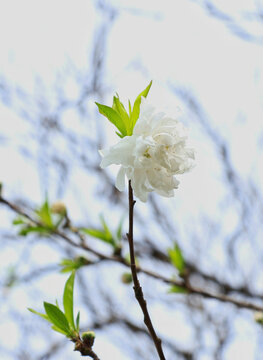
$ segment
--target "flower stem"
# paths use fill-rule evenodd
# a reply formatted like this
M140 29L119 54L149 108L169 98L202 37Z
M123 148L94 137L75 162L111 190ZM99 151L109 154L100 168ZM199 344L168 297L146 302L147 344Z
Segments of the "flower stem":
M144 322L148 329L150 335L154 343L159 356L159 360L166 360L162 349L161 339L157 336L155 331L148 311L147 306L146 300L144 298L143 292L137 275L137 271L135 261L134 247L133 236L133 214L135 202L133 196L133 192L131 184L131 181L129 181L129 233L127 233L127 237L129 242L130 260L130 264L133 282L134 286L133 287L136 298L141 308L144 315Z

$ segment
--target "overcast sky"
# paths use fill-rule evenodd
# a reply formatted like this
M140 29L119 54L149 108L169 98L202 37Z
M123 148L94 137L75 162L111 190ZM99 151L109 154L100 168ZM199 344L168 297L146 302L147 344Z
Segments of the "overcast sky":
M200 5L191 1L184 0L142 1L132 1L112 1L117 10L116 17L108 36L105 78L106 95L105 100L109 105L113 94L116 90L124 100L132 99L153 79L153 85L149 98L157 107L166 108L170 111L182 105L169 90L169 86L181 86L193 92L204 106L216 130L229 141L231 149L231 157L240 174L252 176L256 183L262 183L263 143L263 46L245 41L232 34L229 28L222 22L208 15ZM13 85L18 85L30 92L35 93L35 78L41 78L46 86L52 88L55 84L57 73L65 69L69 61L84 69L90 60L89 51L95 35L96 25L104 20L94 6L93 1L81 0L68 1L62 0L12 0L6 1L0 0L0 74ZM22 194L37 202L44 198L37 172L22 157L17 151L17 144L24 143L30 127L14 111L7 106L0 104L0 136L5 137L9 146L0 148L0 178L6 185L7 194ZM212 171L217 178L219 169L207 154L208 145L203 143L199 131L189 128L194 143L197 149L197 165L192 174L186 176L183 189L193 195L182 199L185 203L191 201L202 208L213 209L213 203L208 201L204 205L202 189L205 180ZM253 1L218 1L218 5L222 10L231 12L237 18L243 19L239 12L244 8L253 11ZM253 359L253 341L242 350L240 359ZM65 89L69 97L77 97L77 85L71 80ZM207 181L205 194L214 193L214 185ZM233 359L230 348L228 359ZM104 338L97 342L105 345ZM109 134L109 144L114 140ZM253 32L259 31L255 25ZM178 196L180 202L181 189Z

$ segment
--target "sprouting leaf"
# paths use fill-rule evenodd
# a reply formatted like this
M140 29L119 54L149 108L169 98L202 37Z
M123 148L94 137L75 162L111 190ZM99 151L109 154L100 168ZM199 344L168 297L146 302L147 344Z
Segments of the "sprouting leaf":
M74 330L75 330L74 316L73 309L73 297L74 285L75 275L75 271L73 271L66 283L64 289L63 299L63 303L65 315L69 323Z
M181 274L182 274L185 268L185 264L184 259L180 248L176 243L173 248L169 249L168 250L168 254L170 258L172 264L178 269L180 275Z
M61 271L62 273L71 272L74 270L76 270L83 266L88 264L89 262L90 261L86 258L82 256L79 256L74 259L63 259L60 263L59 265L62 267Z
M47 315L42 313L38 312L31 308L28 308L29 311L41 317L47 321L52 323L52 322Z
M177 285L172 285L169 290L168 293L180 293L184 294L188 293L188 290L185 288L181 286Z
M125 136L120 133L116 131L115 133L121 138L122 138L124 137Z
M24 224L28 222L28 220L22 217L18 217L14 219L12 223L14 225L19 225Z
M87 234L91 236L105 241L106 239L107 241L107 237L105 236L105 232L97 229L85 228L81 228L80 230Z
M120 102L118 94L116 95L118 96L114 96L113 99L113 104L112 108L120 115L122 119L124 124L125 124L125 128L129 131L127 131L127 135L131 135L129 132L130 125L130 121L129 116L123 104Z
M134 104L130 118L131 119L132 127L132 131L139 117L140 111L141 98L142 96L146 98L151 87L152 83L152 80L147 87L138 95L134 103Z
M52 219L51 212L51 210L47 198L44 203L39 210L36 210L36 213L40 219L43 224L50 228L53 228L54 226Z
M44 307L47 315L55 327L58 328L67 334L70 335L70 330L68 321L64 313L56 306L50 303L44 302Z
M105 220L103 216L101 214L100 216L100 220L104 230L105 236L109 241L112 239L112 234L108 226L107 225Z
M119 241L121 240L122 236L122 229L125 217L124 219L124 216L123 216L120 221L116 232L116 236Z
M54 325L52 327L53 330L67 336L70 334L66 332Z
M17 233L21 236L26 236L30 233L35 232L41 234L46 234L48 233L48 229L44 227L38 226L27 226L25 227L24 227Z
M124 122L122 118L118 113L118 112L108 106L100 104L96 102L96 104L98 107L100 113L106 117L107 117L108 120L114 124L123 136L126 136L127 134L127 130Z
M129 116L131 117L132 110L130 100L128 100L129 108Z
M80 311L79 311L76 318L76 331L79 332L79 328L80 316Z
M91 236L99 239L104 241L105 242L114 246L115 246L115 244L112 235L110 237L108 233L105 233L105 231L94 229L82 228L79 230L81 230L85 233Z
M75 261L73 260L67 259L63 259L60 263L59 265L63 268L59 271L62 273L71 272L76 268L75 263Z

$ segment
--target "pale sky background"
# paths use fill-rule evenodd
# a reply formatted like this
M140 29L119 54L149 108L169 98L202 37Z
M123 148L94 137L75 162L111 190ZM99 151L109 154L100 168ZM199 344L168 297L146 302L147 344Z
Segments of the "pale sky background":
M126 104L128 98L132 99L153 79L153 85L148 99L161 109L165 108L171 113L180 107L187 125L192 124L187 119L188 114L181 101L175 102L169 86L182 86L197 95L201 104L205 104L207 115L212 119L213 127L228 140L231 147L231 158L237 169L243 176L251 176L257 185L263 183L263 46L245 41L231 34L230 30L220 21L209 16L199 4L189 0L138 1L109 1L117 10L117 16L108 34L106 67L104 82L107 90L104 103L110 104L112 96L116 90ZM94 36L95 25L104 21L94 6L94 1L82 0L67 1L57 0L0 0L0 80L2 75L13 85L18 85L32 94L36 91L35 79L40 78L48 89L54 87L59 72L66 68L69 61L82 70L90 61L89 52ZM0 148L0 180L5 184L5 194L10 197L20 195L37 204L42 201L45 191L41 186L38 173L31 163L27 163L18 150L18 146L26 141L30 127L13 109L0 103L0 136L5 138L8 146ZM178 191L177 199L180 210L178 220L193 217L201 211L217 214L216 203L224 191L217 162L213 161L213 153L198 127L189 127L191 140L197 151L197 167L182 180L182 186ZM240 336L227 347L225 359L231 360L235 359L244 360L257 359L255 340L257 336L254 328L245 317L239 319L235 325ZM96 348L102 359L108 359L123 360L127 359L107 338L97 337ZM11 348L15 345L19 335L11 318L0 322L0 342ZM254 11L254 1L229 0L217 2L218 7L235 15L237 19L243 19L239 12L243 9ZM187 344L191 344L191 335L181 312L173 314L178 322L178 337ZM163 333L167 332L167 324L171 315L163 312L161 306L151 310ZM17 249L8 248L0 254L1 267L7 267L14 263L18 254ZM87 179L82 173L71 174L70 185L78 184L79 191L87 192ZM19 310L33 305L28 303L28 296L16 290L10 298L16 305L19 296ZM65 276L54 274L54 284L58 284L51 296L61 297ZM69 98L76 99L79 89L72 79L66 85L65 90ZM82 214L74 202L74 192L65 194L66 201L72 202L71 209L76 219ZM40 248L43 261L53 258L54 263L60 261L48 247ZM225 227L231 228L236 222L235 214L226 214ZM212 250L218 261L224 263L220 245ZM70 118L69 127L78 126L73 113L67 113L64 118ZM1 207L1 221L6 227L11 221ZM117 140L111 135L112 128L105 124L108 134L108 145ZM256 34L263 30L259 26L249 25L251 30ZM71 353L69 344L69 359L78 359L80 355ZM96 107L92 100L89 105L91 113L95 114ZM100 204L94 204L93 212L101 211ZM43 281L43 289L50 289L50 284ZM163 199L169 210L171 200ZM205 355L200 360L213 360ZM6 309L0 309L1 317ZM41 347L41 338L36 343ZM1 360L15 360L8 357ZM138 205L138 209L143 209L143 205ZM184 234L183 225L180 231ZM212 171L213 182L210 177Z

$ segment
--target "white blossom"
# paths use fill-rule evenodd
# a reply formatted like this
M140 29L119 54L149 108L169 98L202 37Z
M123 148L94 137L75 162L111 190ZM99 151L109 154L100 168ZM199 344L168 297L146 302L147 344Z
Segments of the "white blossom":
M194 153L193 149L188 147L186 142L187 138L187 132L183 125L177 120L171 117L167 117L164 113L156 112L154 107L147 103L146 99L142 98L142 100L139 118L135 125L132 135L124 137L115 145L108 149L99 151L102 157L101 167L104 168L112 164L121 165L116 180L116 187L122 192L125 187L125 176L130 180L134 193L141 201L146 202L148 193L154 191L163 196L168 197L174 196L174 189L178 188L179 182L174 175L181 174L189 170L193 167L194 159Z

